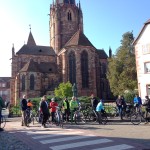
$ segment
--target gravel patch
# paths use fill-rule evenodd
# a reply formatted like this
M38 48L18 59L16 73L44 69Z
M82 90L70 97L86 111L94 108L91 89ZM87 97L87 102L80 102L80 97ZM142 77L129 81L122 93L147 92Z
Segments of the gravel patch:
M5 131L1 131L3 132L0 132L0 150L31 150L30 148L21 141L17 139L14 135Z

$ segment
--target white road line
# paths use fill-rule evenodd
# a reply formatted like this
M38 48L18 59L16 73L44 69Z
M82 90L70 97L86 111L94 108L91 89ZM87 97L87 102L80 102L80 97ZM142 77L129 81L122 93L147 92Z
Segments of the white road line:
M85 136L80 135L76 136L68 137L59 138L55 139L45 140L40 141L40 143L44 144L48 144L53 143L65 141L75 140L82 139L90 137L93 137L95 135L87 135Z
M48 133L50 134L45 135L41 135L32 137L34 139L40 139L49 137L53 137L61 135L74 135L79 134L79 135L84 132L76 131L78 132L57 132L54 134ZM54 133L54 132L53 131L53 133Z
M134 148L134 147L126 144L123 144L119 145L111 146L102 148L92 149L95 150L125 150L130 148Z
M70 132L72 130L61 130L63 131L57 130L52 131L54 130L41 130L43 131L39 130L41 131L34 131L36 132L32 131L26 131L27 133L25 134L29 135L40 134L48 134L60 132L65 132L69 131Z
M110 142L112 142L112 140L106 139L100 139L96 140L90 140L82 142L71 143L69 144L63 144L63 145L48 147L51 148L53 150L61 150L71 148L76 148L77 147L90 145L99 144Z

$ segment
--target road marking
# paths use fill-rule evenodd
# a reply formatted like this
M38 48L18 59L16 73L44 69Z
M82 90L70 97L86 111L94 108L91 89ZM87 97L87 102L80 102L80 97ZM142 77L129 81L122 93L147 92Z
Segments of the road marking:
M77 147L90 145L99 144L105 143L112 142L112 140L106 139L100 139L96 140L90 140L82 142L71 143L69 144L63 144L63 145L48 147L51 148L53 150L61 150L71 148L76 148Z
M53 143L65 141L75 140L87 138L95 136L93 135L89 135L83 136L79 135L77 136L70 137L56 138L58 139L44 140L40 141L40 143L44 144L48 144Z
M115 150L113 149L120 150L125 150L130 148L134 148L134 147L126 144L123 144L119 145L111 146L102 148L92 149L95 150Z
M59 130L54 130L53 132L52 130L42 130L42 131L27 131L27 133L26 133L27 135L34 135L34 134L51 134L51 133L57 133L57 132L67 132L68 130L65 131L63 130L62 131ZM69 131L70 131L70 130Z
M49 134L47 135L42 135L31 137L34 139L40 139L49 137L53 137L63 135L74 135L79 134L79 135L84 132L77 131L75 132L55 132L57 133L53 132L54 133L56 134L47 133Z

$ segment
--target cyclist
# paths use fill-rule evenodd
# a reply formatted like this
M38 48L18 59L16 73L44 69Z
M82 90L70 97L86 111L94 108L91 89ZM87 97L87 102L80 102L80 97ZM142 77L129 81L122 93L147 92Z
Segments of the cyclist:
M73 121L73 117L74 113L78 107L78 104L75 97L73 96L70 102L70 106L71 116L71 124Z
M43 115L42 123L42 127L46 128L44 127L46 127L46 123L50 115L49 116L49 111L48 104L46 100L47 98L45 94L42 98L41 104L40 105L40 109Z
M147 124L149 120L148 117L148 113L150 113L150 100L148 96L145 96L146 99L143 105L143 107L144 105L146 110L145 117L146 121L145 124Z
M136 94L133 101L134 103L134 107L136 108L136 112L140 111L141 112L142 101L140 97L139 98L138 94Z
M59 103L55 102L55 98L52 98L50 104L50 110L52 118L52 124L55 120L54 119L56 110L56 106L58 106L58 104Z
M23 99L21 101L21 107L22 117L22 121L21 125L23 126L23 125L27 126L26 119L25 118L26 114L27 104L26 95L23 95Z
M30 117L31 113L31 112L33 105L30 99L28 99L27 102L27 109Z
M102 122L101 117L102 114L105 114L103 103L103 100L101 98L99 102L97 105L96 110L98 117L99 124L103 123Z
M0 131L4 131L3 130L1 127L1 121L2 109L3 108L5 107L4 104L2 97L0 97Z
M70 109L69 102L67 98L65 98L63 102L64 118L66 122L67 120L69 122Z
M95 98L93 93L91 96L91 103L93 110L97 111L96 110L96 106L97 108L98 101L96 97Z
M122 112L123 106L123 102L124 104L123 100L120 95L119 95L116 101L116 104L118 109L119 115L121 120L123 120Z

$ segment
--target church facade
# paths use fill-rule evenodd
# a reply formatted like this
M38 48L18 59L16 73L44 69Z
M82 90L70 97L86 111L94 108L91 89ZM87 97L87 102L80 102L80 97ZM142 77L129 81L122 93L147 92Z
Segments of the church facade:
M23 45L19 51L15 53L13 45L12 50L12 66L11 89L11 103L15 103L17 99L21 98L23 94L26 94L28 98L41 96L45 94L50 94L61 82L65 82L69 81L73 84L76 83L78 91L78 96L90 96L92 93L96 96L106 99L110 98L110 90L108 80L106 79L107 65L107 60L108 56L103 49L96 49L86 36L83 29L83 15L80 3L76 4L75 0L57 0L50 5L50 19L49 23L50 39L50 46L41 46L37 45L34 39L31 31L30 31L27 43ZM109 52L111 57L111 48Z

